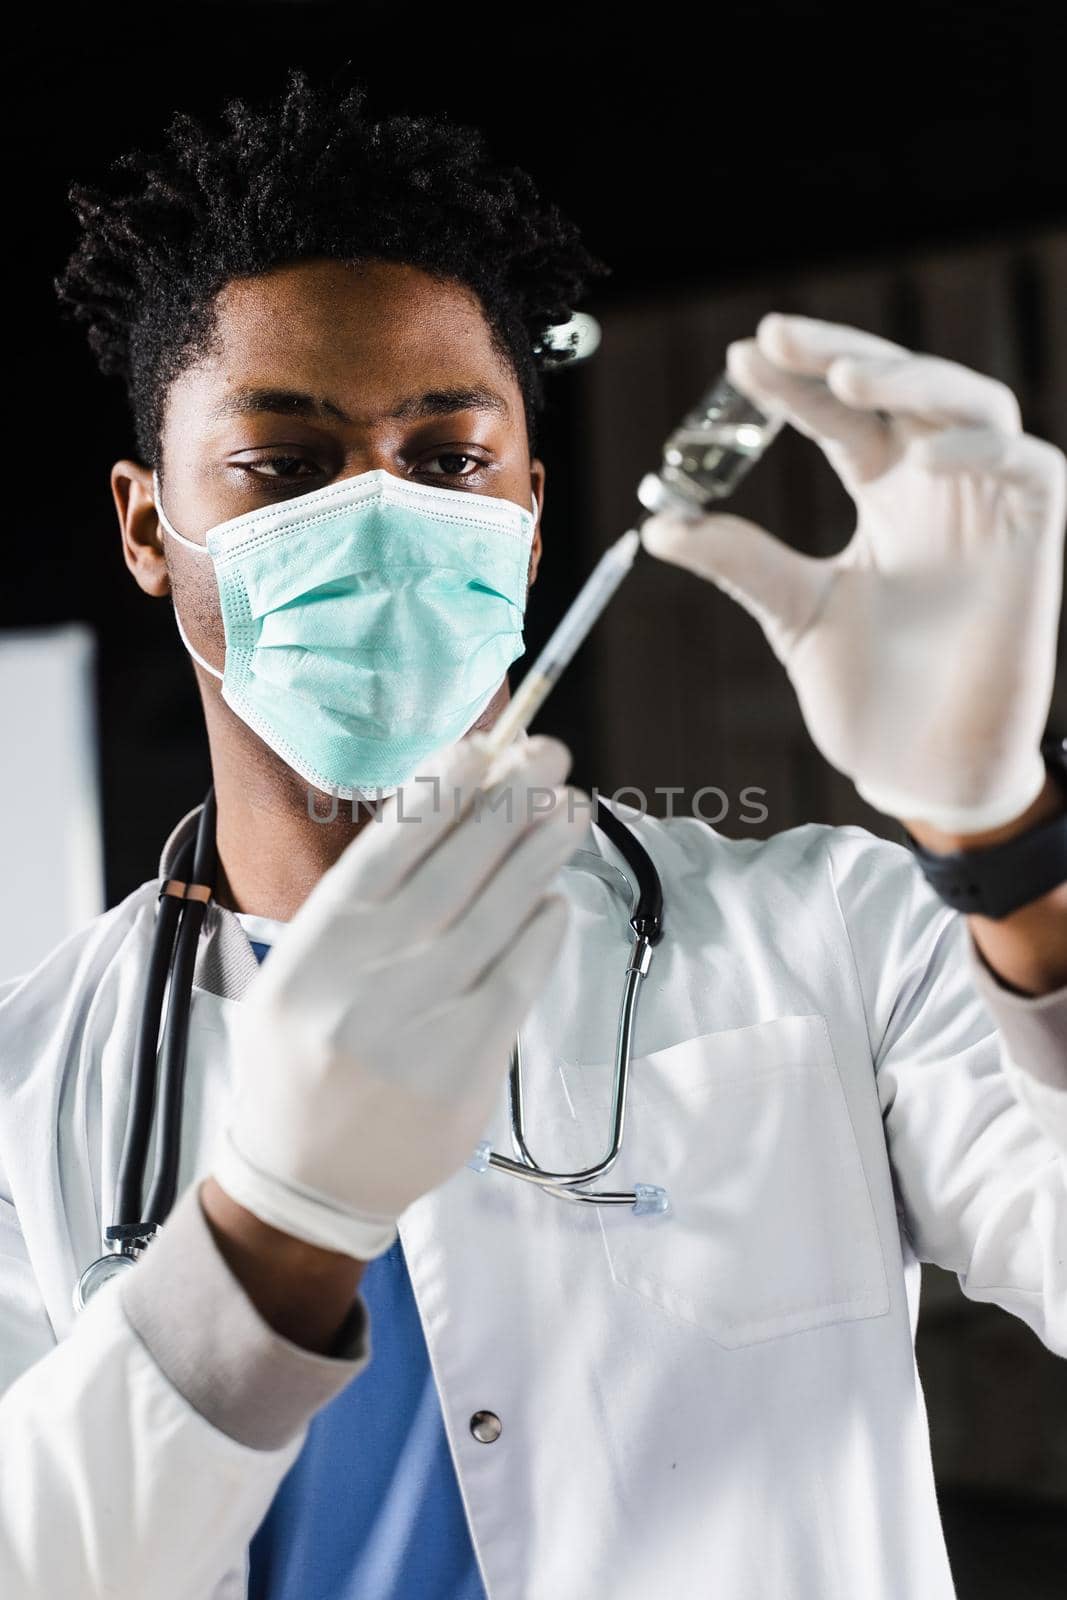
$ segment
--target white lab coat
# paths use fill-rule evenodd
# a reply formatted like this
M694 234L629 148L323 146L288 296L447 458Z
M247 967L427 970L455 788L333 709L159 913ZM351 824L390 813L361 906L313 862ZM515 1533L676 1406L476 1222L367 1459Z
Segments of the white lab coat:
M667 928L640 1001L626 1141L610 1186L663 1183L673 1207L663 1218L563 1203L499 1174L463 1170L404 1214L400 1229L478 1559L490 1600L705 1600L948 1600L953 1591L939 1520L913 1342L921 1258L957 1271L967 1293L1020 1315L1051 1348L1067 1354L1067 1135L1056 1121L1067 1097L1048 1084L1031 1104L1021 1065L1008 1059L973 980L966 924L939 904L904 851L855 828L801 827L764 842L729 842L694 820L636 823L664 882ZM157 889L153 880L67 942L0 1006L0 1360L3 1514L39 1600L236 1600L245 1593L245 1547L299 1448L250 1450L213 1427L166 1381L106 1287L75 1327L71 1284L99 1249L110 1211L127 1101L129 1061ZM560 875L575 912L548 990L524 1028L530 1148L543 1165L577 1169L599 1154L606 1138L612 1052L627 946L624 913L605 883L576 864ZM253 960L236 917L213 908L193 994L181 1186L209 1172L229 1096L227 1035L238 1001L217 993L222 947ZM496 1443L477 1442L469 1420L484 1409L503 1421ZM510 1152L503 1082L493 1145ZM599 831L590 846L620 862Z

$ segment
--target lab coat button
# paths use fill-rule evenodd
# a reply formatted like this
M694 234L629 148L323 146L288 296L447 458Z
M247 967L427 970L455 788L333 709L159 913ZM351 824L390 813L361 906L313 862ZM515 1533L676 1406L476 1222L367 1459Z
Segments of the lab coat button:
M491 1411L483 1410L475 1413L470 1420L470 1431L475 1439L483 1443L492 1443L498 1439L502 1430L502 1424L499 1417Z

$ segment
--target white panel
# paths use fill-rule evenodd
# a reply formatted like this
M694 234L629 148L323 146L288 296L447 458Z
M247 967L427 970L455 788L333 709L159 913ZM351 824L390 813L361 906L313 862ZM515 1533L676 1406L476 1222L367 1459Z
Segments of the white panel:
M104 908L102 850L92 675L95 643L88 627L73 625L53 629L0 633L0 741L5 775L0 795L0 981L27 972L62 939Z

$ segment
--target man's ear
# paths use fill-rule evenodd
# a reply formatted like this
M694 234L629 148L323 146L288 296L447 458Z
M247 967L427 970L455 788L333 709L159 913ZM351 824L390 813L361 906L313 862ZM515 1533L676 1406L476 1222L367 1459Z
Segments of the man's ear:
M124 558L127 566L144 592L155 598L162 598L170 593L170 579L163 551L162 535L153 498L151 470L130 460L121 460L114 465L111 472L111 487L120 525Z
M543 509L546 471L543 462L536 458L531 461L531 491L537 501L538 511L528 570L527 584L529 589L535 582L542 552L541 515Z

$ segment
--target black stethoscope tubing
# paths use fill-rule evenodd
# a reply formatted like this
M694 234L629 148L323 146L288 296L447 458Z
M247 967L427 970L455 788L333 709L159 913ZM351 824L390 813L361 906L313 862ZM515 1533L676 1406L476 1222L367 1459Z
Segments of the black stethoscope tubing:
M114 1223L105 1236L113 1243L150 1237L169 1212L176 1198L181 1140L181 1118L193 980L198 944L208 899L214 890L217 862L215 839L216 807L213 787L208 791L199 818L195 842L188 841L174 863L173 875L161 887L146 977L131 1079L131 1096L115 1192ZM143 1202L143 1185L158 1094L159 1122L155 1170L147 1201ZM169 975L170 998L161 1040L160 1026Z

